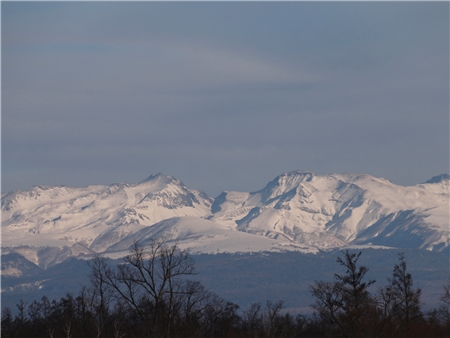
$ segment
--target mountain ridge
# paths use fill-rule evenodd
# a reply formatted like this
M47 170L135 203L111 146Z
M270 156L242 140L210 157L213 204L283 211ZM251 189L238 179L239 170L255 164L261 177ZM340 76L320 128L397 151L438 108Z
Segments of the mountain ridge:
M5 252L18 253L42 266L49 266L68 257L89 257L100 253L112 256L125 255L129 246L140 239L144 242L153 236L165 236L180 243L180 247L201 253L269 251L295 251L314 252L353 245L424 249L438 252L448 247L448 218L449 182L448 175L438 175L424 183L406 187L393 184L388 180L367 175L350 173L321 175L308 171L294 170L282 174L267 183L265 187L255 192L224 191L214 199L202 191L188 188L176 178L159 173L150 176L138 183L117 183L105 186L93 185L84 188L36 186L26 191L12 191L2 196L2 246Z

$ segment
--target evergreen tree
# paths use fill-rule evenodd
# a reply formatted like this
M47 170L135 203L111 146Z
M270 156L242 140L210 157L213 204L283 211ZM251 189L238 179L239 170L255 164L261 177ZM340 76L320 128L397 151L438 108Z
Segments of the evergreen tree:
M368 323L373 317L375 310L375 303L367 288L375 282L374 280L363 282L365 275L369 271L367 267L363 266L358 267L357 262L361 254L351 253L348 250L343 253L343 258L339 257L336 261L347 270L344 274L335 274L335 282L329 282L317 281L310 286L310 290L315 298L315 302L312 306L320 315L320 316L331 324L337 326L341 332L346 337L357 337L365 334L373 326Z

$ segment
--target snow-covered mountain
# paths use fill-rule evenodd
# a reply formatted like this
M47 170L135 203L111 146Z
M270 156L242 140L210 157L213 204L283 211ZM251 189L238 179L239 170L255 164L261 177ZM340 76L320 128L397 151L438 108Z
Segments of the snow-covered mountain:
M58 187L45 187L37 186L27 191L15 191L2 196L2 245L3 253L11 251L22 254L31 261L41 266L53 265L71 256L88 255L103 252L124 238L167 218L192 216L200 218L208 216L213 200L201 191L187 189L183 183L172 177L156 174L137 184L115 184L107 186L90 186L86 188Z
M262 190L252 193L223 192L212 205L213 221L230 225L235 224L238 230L275 238L283 237L293 242L320 248L331 248L352 244L418 248L430 250L440 250L448 246L449 236L449 182L448 177L435 182L407 187L398 186L386 180L367 175L349 174L337 174L320 176L310 172L294 171L279 176L267 184Z
M144 243L152 238L163 236L194 252L221 252L282 251L288 250L314 252L318 250L355 245L413 248L441 251L449 247L449 175L436 176L425 183L406 187L396 185L386 180L367 175L349 174L316 175L312 172L292 171L279 176L255 193L225 191L214 200L199 190L188 189L180 180L160 174L154 175L137 184L115 184L108 186L90 186L85 188L36 186L26 192L14 191L2 196L2 253L18 253L42 267L49 267L70 257L89 256L99 252L114 257L126 254L131 244L138 240Z

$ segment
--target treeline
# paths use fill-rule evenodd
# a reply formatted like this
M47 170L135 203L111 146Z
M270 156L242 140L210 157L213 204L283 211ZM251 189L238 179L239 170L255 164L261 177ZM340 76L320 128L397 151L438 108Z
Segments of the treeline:
M238 305L227 301L206 289L201 283L188 280L189 276L196 274L193 258L176 246L167 246L165 240L155 240L145 249L135 244L123 263L113 267L108 265L105 259L99 257L89 262L90 270L90 285L81 288L77 296L68 293L58 301L51 301L46 297L28 304L21 301L17 304L17 313L14 317L8 307L2 310L1 331L2 337L154 337L408 337L450 337L450 292L449 285L444 286L441 306L426 313L422 312L421 290L413 286L412 276L408 273L404 255L400 253L398 263L394 267L392 276L385 287L378 288L374 294L370 292L375 281L365 279L368 268L357 264L360 254L345 252L336 260L346 273L336 274L333 282L315 281L309 288L316 301L311 305L315 311L312 315L292 315L283 310L283 302L254 303L247 309L240 311Z

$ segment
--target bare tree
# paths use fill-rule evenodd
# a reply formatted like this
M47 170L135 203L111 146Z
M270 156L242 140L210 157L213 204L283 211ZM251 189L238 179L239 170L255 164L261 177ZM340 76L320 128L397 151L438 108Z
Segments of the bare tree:
M280 318L280 312L283 307L283 301L279 301L273 304L269 299L266 303L266 308L263 314L263 326L265 337L270 338L278 336L277 332L279 327Z
M342 312L342 295L340 291L339 285L334 282L315 281L314 285L310 285L310 291L315 299L315 303L311 305L319 314L325 321L331 324L336 325L341 329L343 329L342 324L340 319Z
M450 281L446 284L448 285L444 285L444 292L441 297L440 300L448 306L450 306Z
M241 326L247 337L279 337L292 336L293 334L288 330L292 330L295 327L294 318L288 314L282 315L281 312L283 308L283 301L278 301L274 303L267 299L265 306L258 302L251 305L248 309L243 312L241 319Z
M245 329L250 337L258 337L259 332L262 328L263 322L263 314L262 307L261 303L257 302L252 304L249 309L245 310L242 315L242 321Z
M86 262L91 269L91 273L89 275L90 283L91 287L89 288L87 297L93 317L96 331L96 336L100 337L104 331L108 318L109 308L114 298L114 290L108 282L107 274L108 268L106 259L102 257L97 257L90 261Z
M190 292L184 286L186 281L183 277L195 274L193 259L186 252L179 249L176 243L171 246L167 246L167 241L163 239L154 239L145 249L136 243L132 246L130 254L124 258L124 264L120 264L116 269L110 268L100 260L91 264L92 274L94 281L99 288L102 282L112 289L117 297L121 299L145 322L150 322L149 334L153 336L169 336L171 327L174 319L180 310L180 296Z
M441 297L440 299L442 303L439 308L438 311L439 316L441 321L443 325L446 325L450 330L450 282L449 280L445 286L444 284L444 292Z
M213 293L208 293L206 305L203 311L204 314L200 323L202 328L202 336L207 337L225 337L230 336L228 332L234 328L239 321L239 317L236 312L239 306L231 302L227 301Z

